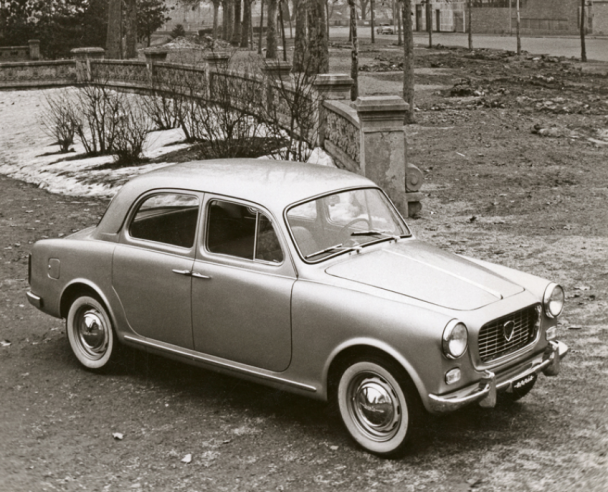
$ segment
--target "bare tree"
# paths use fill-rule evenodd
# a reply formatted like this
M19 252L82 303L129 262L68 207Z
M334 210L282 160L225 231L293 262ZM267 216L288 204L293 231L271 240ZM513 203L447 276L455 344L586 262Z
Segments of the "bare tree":
M473 50L472 26L472 0L468 0L467 7L467 21L468 43L468 48L469 50Z
M404 33L404 65L403 88L403 96L409 107L405 117L405 123L408 124L414 123L414 48L413 31L411 15L411 0L401 0L402 4L403 29Z
M308 70L312 70L315 73L329 73L329 48L327 34L327 21L325 4L327 0L311 0L311 7L308 13L308 34L309 52L311 59L310 63L307 63Z
M517 49L517 55L521 55L521 45L520 24L521 24L520 19L520 4L519 0L517 0L516 5L516 27Z
M122 59L122 0L109 0L108 9L108 25L106 47L108 59Z
M219 12L219 8L221 4L221 0L212 0L213 6L213 25L212 36L215 40L218 36L218 28Z
M252 25L252 0L243 0L243 7L244 5L243 14L243 22L241 32L241 39L240 46L243 48L249 48L249 41L250 33Z
M304 67L306 62L305 58L308 46L307 39L307 27L308 7L309 5L308 0L294 0L295 4L294 7L296 19L294 48L293 61L292 60L294 72L300 72L304 71Z
M233 0L234 9L233 12L233 27L231 40L231 44L237 46L241 43L241 12L242 0Z
M264 0L261 0L261 6L260 13L261 11L259 30L258 54L262 54L263 35L264 19Z
M126 10L126 58L131 59L137 57L137 29L138 25L137 20L137 0L125 0Z
M350 20L349 24L350 28L350 35L352 44L351 51L351 77L353 80L353 84L351 87L351 100L356 100L358 96L358 47L357 26L356 17L357 19L356 5L355 0L348 0L350 11Z
M375 18L375 2L374 0L370 0L370 19L371 39L371 43L375 45L375 34L374 30Z
M585 33L585 26L586 10L585 8L586 4L586 0L581 0L580 28L581 50L581 62L587 62L586 46Z

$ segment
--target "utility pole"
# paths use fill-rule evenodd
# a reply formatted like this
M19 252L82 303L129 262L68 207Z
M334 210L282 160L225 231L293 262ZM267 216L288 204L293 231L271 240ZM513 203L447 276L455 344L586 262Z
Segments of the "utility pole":
M371 38L371 44L375 44L374 22L375 18L374 12L375 8L375 0L370 0L370 12Z
M429 48L432 48L432 11L431 0L426 0L426 17L427 27L429 39Z
M472 30L472 0L468 0L468 7L467 11L468 17L467 21L468 41L468 49L471 50L473 49ZM510 4L511 0L509 0Z
M586 51L585 34L585 22L586 12L585 8L586 0L581 0L580 32L581 42L581 61L586 63L587 59Z

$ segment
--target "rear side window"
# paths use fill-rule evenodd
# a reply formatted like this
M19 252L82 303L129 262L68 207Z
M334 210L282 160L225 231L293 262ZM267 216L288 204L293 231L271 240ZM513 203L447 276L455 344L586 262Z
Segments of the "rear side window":
M178 193L160 193L151 196L144 200L139 207L129 227L129 234L134 238L157 242L186 248L190 248L194 244L199 207L199 201L196 196Z
M215 200L210 203L208 214L207 247L210 252L252 260L259 260L274 263L281 263L283 259L283 253L275 231L271 222L266 215L255 208L228 202Z

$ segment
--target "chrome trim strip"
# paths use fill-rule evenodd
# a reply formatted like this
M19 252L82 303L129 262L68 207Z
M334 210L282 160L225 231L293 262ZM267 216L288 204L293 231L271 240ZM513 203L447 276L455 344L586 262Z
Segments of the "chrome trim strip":
M125 334L124 338L130 342L137 343L157 349L169 352L213 365L220 366L235 371L244 373L249 375L283 384L293 386L311 392L317 392L317 388L301 383L296 382L250 369L235 366L229 363L219 361L197 354L171 347L166 346L156 342L145 340Z

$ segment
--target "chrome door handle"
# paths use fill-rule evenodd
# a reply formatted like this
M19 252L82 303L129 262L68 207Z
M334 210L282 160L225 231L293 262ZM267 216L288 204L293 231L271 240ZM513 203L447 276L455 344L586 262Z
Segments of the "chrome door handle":
M172 271L177 274L189 276L193 273L189 270L185 270L173 269Z
M192 277L203 279L211 279L212 277L198 273L192 273Z

